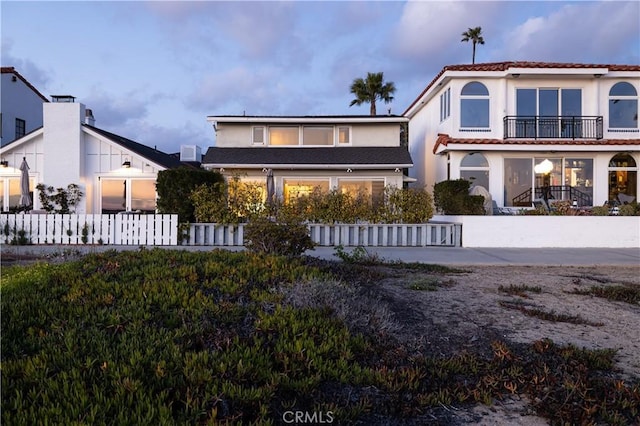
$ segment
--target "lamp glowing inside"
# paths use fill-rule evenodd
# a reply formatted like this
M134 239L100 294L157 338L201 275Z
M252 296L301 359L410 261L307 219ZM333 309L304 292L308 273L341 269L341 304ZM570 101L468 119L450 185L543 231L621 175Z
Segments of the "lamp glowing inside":
M535 173L540 174L549 174L553 169L553 164L550 160L546 159L545 160L538 164L534 166L534 169Z

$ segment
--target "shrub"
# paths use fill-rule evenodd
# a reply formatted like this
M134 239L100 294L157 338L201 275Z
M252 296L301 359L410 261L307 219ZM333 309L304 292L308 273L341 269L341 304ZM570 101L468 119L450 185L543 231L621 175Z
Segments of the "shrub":
M595 216L605 216L609 215L609 208L605 206L594 206L591 210L591 214Z
M286 222L274 222L266 218L257 217L245 226L245 247L251 251L278 255L293 256L299 256L307 250L313 248L314 244L309 234L307 226L299 222L294 221Z
M179 168L159 171L156 183L156 188L158 196L157 207L159 213L167 213L178 214L180 221L187 222L192 222L195 220L193 203L190 197L191 192L201 185L214 186L224 182L224 178L220 173L206 170L184 167Z
M426 190L413 188L407 189L402 189L389 186L385 188L385 202L379 207L377 216L381 222L388 223L424 223L433 217L433 201L431 195Z
M640 208L638 204L634 202L635 203L625 204L619 207L619 215L624 216L636 216L640 215Z
M448 215L481 215L485 214L484 205L484 197L469 195L469 188L472 182L462 179L450 180L439 182L434 185L434 201L436 209Z
M202 185L196 188L191 194L190 198L194 205L194 214L196 221L203 223L221 223L225 224L245 222L255 217L268 215L267 209L264 203L264 186L257 183L241 181L239 175L234 175L223 182L212 186Z
M70 214L73 207L73 212L75 212L75 208L85 194L80 189L79 185L72 183L67 186L67 188L55 188L41 183L36 186L42 208L49 213Z

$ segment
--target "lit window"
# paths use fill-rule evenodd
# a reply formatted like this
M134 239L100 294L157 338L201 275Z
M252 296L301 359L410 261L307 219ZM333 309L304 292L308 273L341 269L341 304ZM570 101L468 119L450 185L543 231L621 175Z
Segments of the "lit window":
M476 82L470 82L465 85L461 92L461 127L466 128L489 128L489 93L487 89L482 83Z
M156 198L155 181L150 179L142 179L123 178L119 179L101 179L101 212L104 214L112 214L124 211L139 211L142 213L155 213L156 207Z
M297 126L295 127L269 127L269 145L284 146L299 145L299 130Z
M350 128L348 127L339 127L338 130L338 143L341 144L349 144L350 142Z
M638 168L635 160L629 153L619 153L612 157L609 163L609 195L608 199L623 204L628 204L637 201L638 182L637 180Z
M342 193L346 193L353 197L356 197L360 195L368 197L370 203L377 204L383 200L385 183L383 179L367 180L338 179L338 190Z
M333 128L331 127L307 126L303 126L303 145L333 145Z
M328 192L329 188L329 180L292 179L284 179L283 181L284 199L285 203L289 202L291 199L309 195L315 191L313 190L318 190L322 192Z

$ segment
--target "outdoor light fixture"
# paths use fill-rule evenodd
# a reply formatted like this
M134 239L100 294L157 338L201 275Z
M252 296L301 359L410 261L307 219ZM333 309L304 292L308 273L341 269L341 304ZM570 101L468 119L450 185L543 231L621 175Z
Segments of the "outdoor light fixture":
M534 172L543 175L542 194L543 199L546 205L547 209L549 209L549 198L551 198L550 187L550 173L553 169L553 164L550 160L546 159L540 163L534 166Z
M347 171L347 173L352 173L353 170L350 168L348 168Z
M8 166L8 162L7 160L4 160L0 161L0 166L4 168L7 168Z
M131 163L128 159L126 160L122 163L122 167L125 168L129 168L131 167Z

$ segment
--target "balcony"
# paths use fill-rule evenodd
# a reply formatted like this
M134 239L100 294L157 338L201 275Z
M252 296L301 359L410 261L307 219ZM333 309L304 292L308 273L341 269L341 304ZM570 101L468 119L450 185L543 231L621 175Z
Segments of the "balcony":
M515 139L519 138L534 139L603 139L603 116L564 116L560 117L554 116L505 116L503 121L504 123L504 139Z

